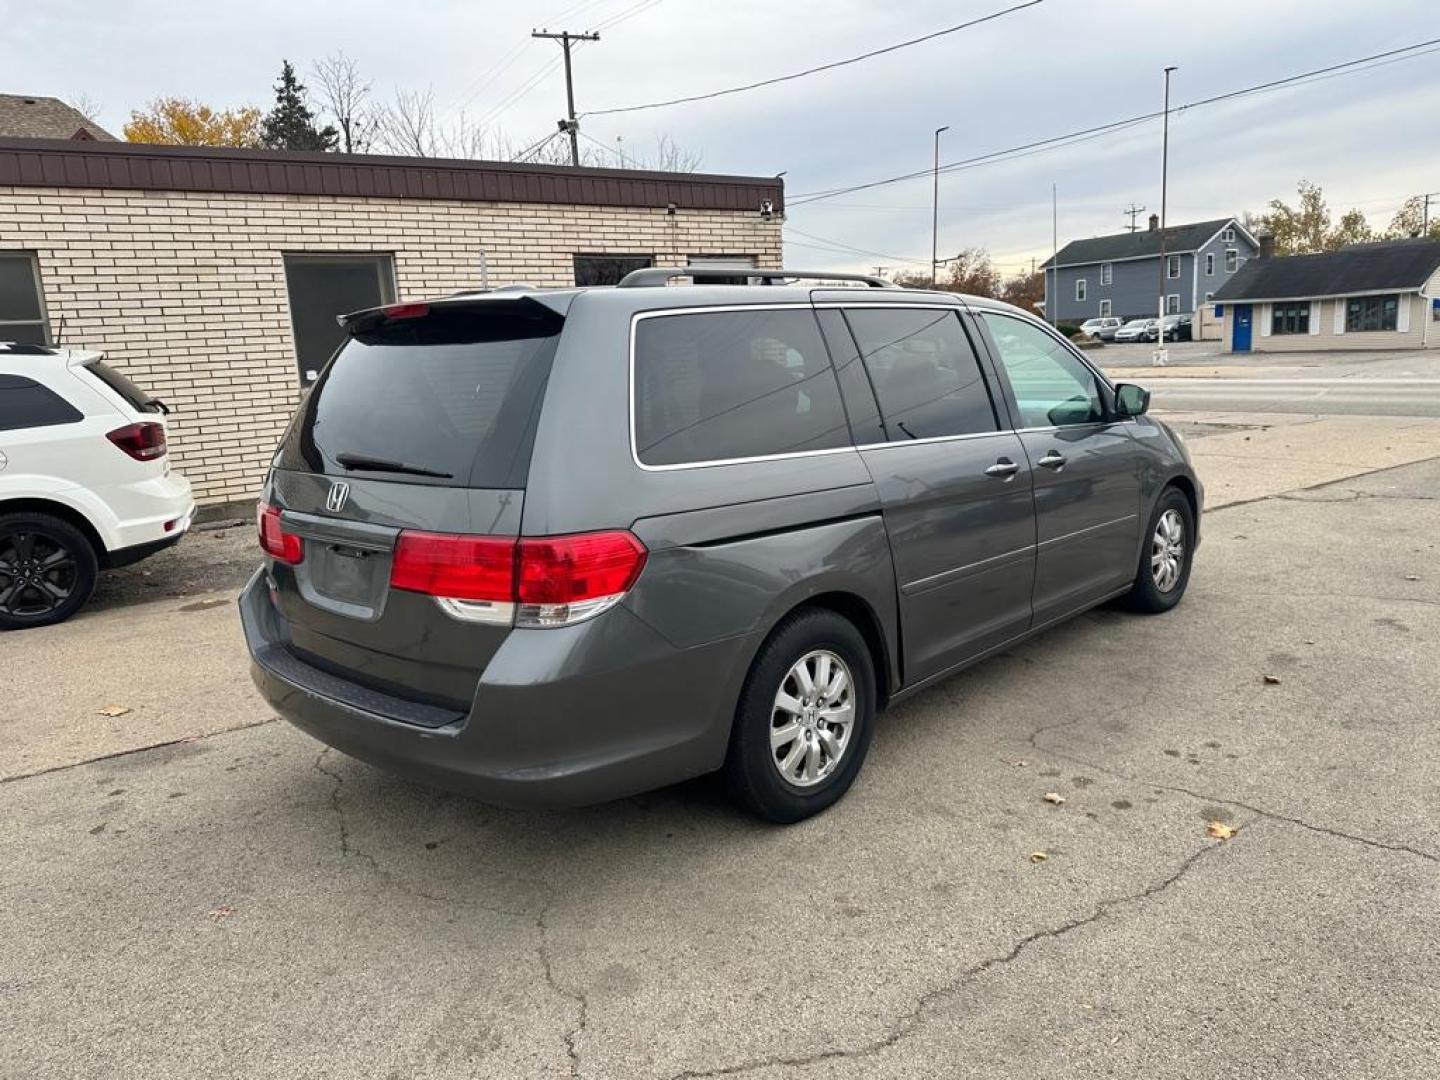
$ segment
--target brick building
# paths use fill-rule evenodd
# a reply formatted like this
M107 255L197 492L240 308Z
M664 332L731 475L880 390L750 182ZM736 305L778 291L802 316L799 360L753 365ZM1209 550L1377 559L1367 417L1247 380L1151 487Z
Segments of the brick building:
M719 260L780 265L783 187L779 179L400 158L0 138L0 339L96 348L171 406L174 461L191 479L203 504L251 498L302 389L340 341L334 315L393 300L520 282L541 286L612 283L631 268Z

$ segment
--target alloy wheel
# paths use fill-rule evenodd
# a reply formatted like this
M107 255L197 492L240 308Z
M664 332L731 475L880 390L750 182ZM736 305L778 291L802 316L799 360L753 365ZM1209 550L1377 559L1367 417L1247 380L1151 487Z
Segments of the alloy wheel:
M1162 593L1170 593L1178 585L1185 560L1185 531L1184 520L1178 511L1172 508L1164 511L1158 521L1152 539L1151 567L1153 580L1157 590Z
M0 536L0 615L20 618L48 616L71 598L79 579L79 564L65 544L42 532L20 531Z
M812 787L832 775L844 757L855 727L855 688L850 668L841 657L832 651L821 649L804 654L787 672L775 696L771 717L770 743L772 763L786 783L801 788Z

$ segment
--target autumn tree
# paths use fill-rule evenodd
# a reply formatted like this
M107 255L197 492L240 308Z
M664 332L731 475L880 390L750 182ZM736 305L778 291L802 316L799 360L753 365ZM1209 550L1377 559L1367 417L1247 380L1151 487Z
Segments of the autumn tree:
M309 106L307 89L299 80L291 63L284 59L279 80L275 85L276 103L262 123L261 144L270 149L301 151L334 151L339 140L339 134L333 126L317 127L313 113Z
M1302 180L1298 185L1298 202L1294 207L1279 199L1271 200L1266 211L1257 215L1245 214L1245 223L1251 232L1268 232L1274 237L1276 253L1282 255L1305 254L1335 250L1348 244L1364 242L1374 239L1374 234L1363 214L1358 209L1352 209L1343 214L1338 224L1333 224L1331 212L1318 185Z
M1436 205L1435 210L1431 213L1427 225L1425 210L1425 196L1416 195L1407 199L1392 219L1386 234L1387 238L1397 239L1422 236L1432 240L1440 240L1440 204Z
M134 111L122 130L125 140L138 143L198 146L255 147L261 144L261 113L257 108L247 107L217 111L206 105L185 98L156 98L142 110Z
M929 273L909 272L897 275L895 283L908 288L936 289L985 297L999 297L1003 282L986 249L977 247L963 250L955 256L942 262L942 277L932 282Z
M1032 313L1043 303L1045 288L1045 272L1024 272L1008 279L1004 282L1000 291L999 299Z

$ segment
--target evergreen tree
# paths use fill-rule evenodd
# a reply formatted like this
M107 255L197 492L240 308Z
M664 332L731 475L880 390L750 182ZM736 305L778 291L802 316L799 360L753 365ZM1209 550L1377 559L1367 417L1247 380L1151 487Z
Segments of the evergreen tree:
M333 126L316 127L314 115L308 106L306 88L298 79L291 63L285 59L276 87L276 104L263 121L261 139L262 144L265 148L302 151L334 151L338 142L338 133Z

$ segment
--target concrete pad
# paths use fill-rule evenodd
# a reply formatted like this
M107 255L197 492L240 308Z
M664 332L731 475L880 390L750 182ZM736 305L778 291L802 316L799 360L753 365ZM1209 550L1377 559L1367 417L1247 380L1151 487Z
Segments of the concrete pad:
M233 591L205 593L136 606L84 611L63 625L0 635L0 665L7 674L4 700L0 708L0 780L154 745L267 722L274 717L253 692ZM101 714L113 705L128 710L116 717Z
M283 724L255 727L0 784L0 1003L0 1070L17 1076L278 1077L1035 1077L1420 1077L1429 1071L1437 1038L1433 966L1440 953L1440 826L1429 811L1440 738L1432 702L1440 698L1440 582L1434 574L1440 462L1212 513L1187 601L1161 618L1100 609L954 678L885 715L857 788L829 814L790 829L764 827L737 816L706 781L568 815L510 813L410 785L328 752ZM1239 830L1228 842L1206 836L1217 818Z

